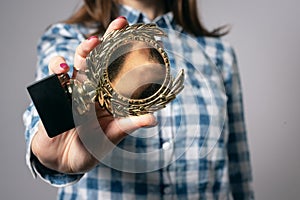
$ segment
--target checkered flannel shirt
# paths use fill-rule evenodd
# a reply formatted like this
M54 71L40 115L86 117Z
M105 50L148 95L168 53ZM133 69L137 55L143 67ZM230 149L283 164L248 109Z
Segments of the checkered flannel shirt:
M185 88L175 101L170 104L164 109L155 113L160 125L150 129L145 129L124 139L118 146L116 153L102 162L89 172L84 174L64 174L48 169L42 165L30 154L30 143L37 130L39 117L32 103L25 112L23 117L26 128L25 135L27 147L26 161L35 178L38 175L44 180L52 185L59 187L58 199L155 199L254 199L251 170L242 103L242 93L236 59L233 48L227 43L218 38L195 37L185 32L179 25L175 24L172 13L168 13L157 18L153 22L166 31L168 37L163 39L163 43L170 58L172 70L175 72L182 68L185 70ZM81 24L71 24L58 23L50 26L41 37L38 46L38 58L36 80L40 79L48 75L48 63L51 57L57 55L65 57L68 64L72 67L75 48L84 40L86 35L95 31L94 27L87 27ZM147 23L151 22L142 13L129 7L120 6L120 14L126 17L130 24L141 22ZM140 158L139 153L150 152L151 156ZM130 152L137 156L130 156L125 152ZM139 134L147 135L139 138ZM139 174L134 172L140 169Z

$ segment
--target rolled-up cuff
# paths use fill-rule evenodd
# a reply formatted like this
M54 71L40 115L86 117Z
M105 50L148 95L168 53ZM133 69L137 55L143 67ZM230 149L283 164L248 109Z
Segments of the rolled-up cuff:
M31 134L31 139L30 137L29 143L27 147L26 158L26 162L34 178L38 178L36 177L38 176L44 181L55 187L62 187L74 184L79 181L84 174L67 174L58 172L54 170L48 168L41 164L37 158L36 158L32 152L30 147L31 147L32 138L33 138L35 134L33 134ZM37 129L38 128L33 128L35 129L35 133L36 133Z

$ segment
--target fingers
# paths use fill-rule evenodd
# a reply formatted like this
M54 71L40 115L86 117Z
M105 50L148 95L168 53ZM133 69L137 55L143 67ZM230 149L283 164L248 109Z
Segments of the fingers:
M114 30L122 29L123 28L128 25L128 22L125 17L121 16L117 18L111 22L106 31L103 37L104 37L109 33Z
M96 36L92 36L85 40L76 48L76 51L74 59L74 66L75 70L85 70L87 66L86 65L86 60L85 60L89 53L99 44L100 44L100 39ZM48 66L49 70L49 74L54 74L52 73L59 74L68 72L70 68L69 67L66 63L65 59L64 58L59 56L54 56L50 61ZM128 23L125 17L118 17L118 18L111 22L107 30L104 35L106 35L112 31L115 30L120 29L128 25Z
M109 127L107 127L106 132L105 130L107 136L110 140L111 141L116 144L129 134L138 129L143 127L147 127L156 126L157 124L156 118L151 114L144 114L146 115L137 116L133 116L125 118L120 118L113 120Z
M85 70L87 66L86 67L86 62L85 60L89 53L99 44L100 44L100 38L99 40L98 36L92 36L90 37L84 41L77 47L74 60L74 67L78 70ZM126 18L122 17L120 17L111 22L107 30L104 35L106 35L110 32L114 30L120 29L128 25Z
M137 116L133 116L126 118L121 118L118 120L118 124L121 129L125 132L131 132L139 128L145 127L149 127L156 126L158 122L157 121L153 114L146 114L144 115Z
M56 56L52 58L51 59L48 66L49 72L49 74L59 74L68 72L70 68L69 67L66 63L65 59L64 58L59 56Z
M76 50L74 60L74 68L77 70L85 70L87 66L86 65L86 58L91 51L99 44L100 44L100 39L97 37L99 36L92 36L85 40L76 48Z

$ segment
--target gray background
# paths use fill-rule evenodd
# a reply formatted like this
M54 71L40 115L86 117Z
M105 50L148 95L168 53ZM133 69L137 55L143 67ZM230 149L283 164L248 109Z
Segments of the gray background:
M277 0L257 0L247 1L229 0L225 1L207 0L201 0L202 14L205 23L210 29L222 24L232 24L232 32L225 38L234 45L238 56L244 93L246 117L254 176L254 185L257 199L268 200L299 199L300 181L300 136L299 132L300 120L300 97L299 93L300 79L300 54L299 50L300 40L300 1L294 0L281 1ZM29 102L29 98L25 89L27 85L33 81L36 58L35 46L38 38L46 27L49 24L68 17L80 0L62 1L55 0L49 1L32 1L2 0L0 4L0 44L1 52L0 56L1 66L0 80L1 96L1 116L0 125L1 129L0 150L0 200L37 199L51 200L55 199L56 189L39 180L33 179L25 164L25 146L23 132L22 114Z

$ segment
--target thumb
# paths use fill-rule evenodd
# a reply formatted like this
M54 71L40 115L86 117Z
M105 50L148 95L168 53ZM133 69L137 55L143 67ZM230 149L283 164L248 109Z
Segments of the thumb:
M94 157L100 161L103 157L116 147L116 144L120 142L127 134L139 128L153 126L157 125L157 122L155 118L152 114L147 114L139 116L130 116L132 117L114 119L105 131L105 134L100 126L96 126L96 128L93 126L81 126L77 127L77 132L82 142L86 148ZM93 122L98 123L98 119Z
M158 125L155 117L153 114L146 114L144 115L136 116L132 116L125 118L120 118L116 120L116 123L120 129L121 130L124 132L129 133L139 128L146 127L150 127Z

